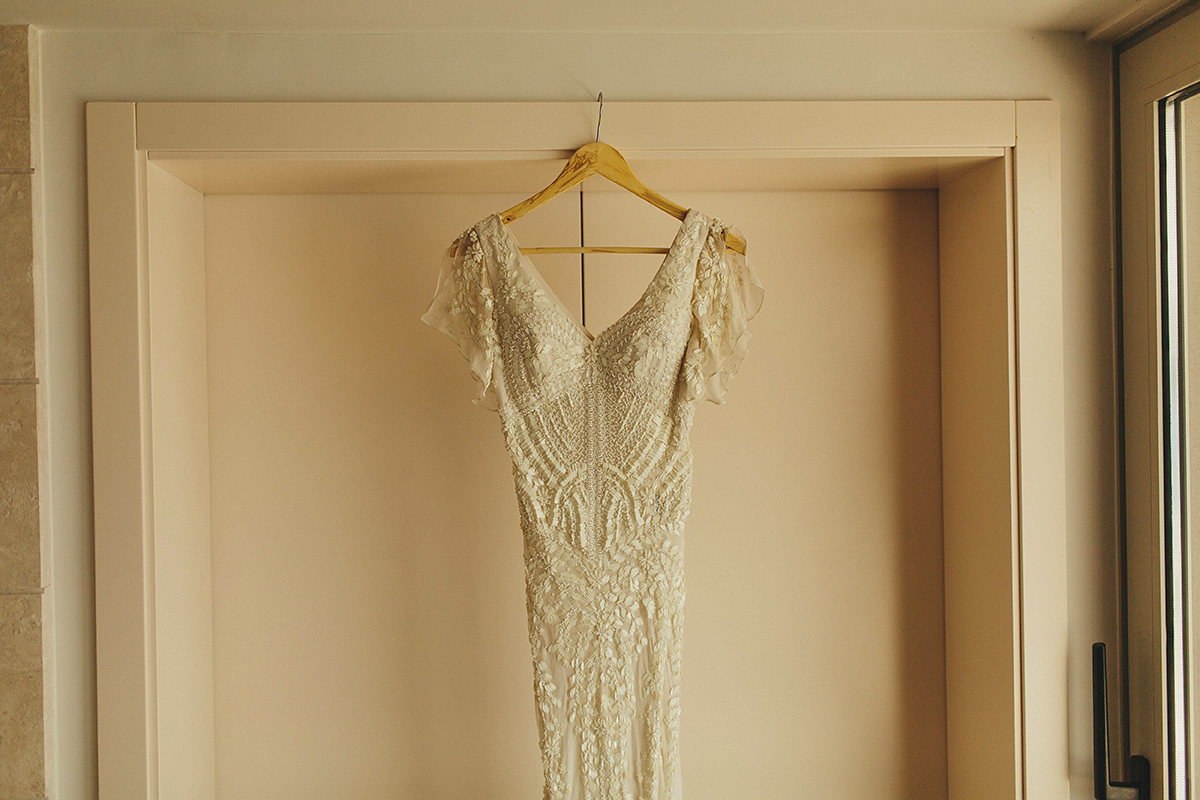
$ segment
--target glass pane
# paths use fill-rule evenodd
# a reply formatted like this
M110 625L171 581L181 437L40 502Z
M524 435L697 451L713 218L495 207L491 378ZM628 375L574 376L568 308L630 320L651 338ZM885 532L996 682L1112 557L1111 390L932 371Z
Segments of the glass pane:
M1186 288L1186 316L1187 422L1187 451L1184 461L1190 465L1200 465L1200 86L1193 86L1174 99L1176 164L1174 218L1175 257ZM1200 782L1196 778L1200 738L1196 729L1195 697L1200 681L1200 625L1193 623L1200 606L1200 527L1200 480L1188 481L1185 540L1179 563L1187 565L1184 594L1187 607L1179 633L1186 645L1182 649L1179 670L1186 678L1186 687L1179 687L1182 708L1174 727L1182 731L1184 740L1174 748L1180 755L1181 769L1175 770L1180 788L1186 786L1184 775L1190 775L1190 796L1179 793L1175 797L1200 797Z
M1200 84L1161 101L1159 146L1160 216L1160 260L1162 264L1164 413L1164 503L1165 523L1164 571L1167 685L1167 734L1164 785L1169 800L1200 797L1200 785L1194 777L1198 755L1193 696L1200 677L1200 625L1193 624L1193 609L1200 610L1200 522L1200 476L1193 480L1189 465L1200 465L1200 253Z

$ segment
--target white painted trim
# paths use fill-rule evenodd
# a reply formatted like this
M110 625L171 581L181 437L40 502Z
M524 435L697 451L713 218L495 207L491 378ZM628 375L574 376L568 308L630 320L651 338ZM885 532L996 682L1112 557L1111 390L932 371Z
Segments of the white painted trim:
M594 135L593 103L105 103L88 103L88 169L96 514L98 675L101 797L107 800L157 797L154 659L153 447L150 437L148 269L145 241L145 165L148 151L267 158L299 153L364 158L372 154L417 157L436 152L445 158L528 158L531 152L564 154ZM1065 506L1058 107L1053 101L638 102L605 104L604 138L628 152L774 156L804 152L815 157L919 152L923 156L953 156L999 148L1012 148L1016 265L1009 333L1035 345L1015 357L1015 413L1008 421L1019 455L1016 535L1013 646L1020 668L1019 700L1013 700L1018 725L1016 798L1067 798Z
M1016 103L1018 145L1014 154L1015 268L1019 498L1022 682L1024 697L1025 796L1031 800L1065 798L1069 793L1066 665L1068 638L1067 553L1064 532L1067 520L1066 503L1064 348L1059 104L1048 101L1024 101Z

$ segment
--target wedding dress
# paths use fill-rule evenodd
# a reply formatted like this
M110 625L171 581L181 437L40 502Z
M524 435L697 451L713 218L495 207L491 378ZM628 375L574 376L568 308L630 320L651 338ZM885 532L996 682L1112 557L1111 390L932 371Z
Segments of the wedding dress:
M474 402L498 413L512 467L524 544L527 607L545 800L680 800L678 749L682 631L684 606L683 533L691 502L692 463L689 434L697 401L724 402L727 385L748 350L748 322L760 309L764 290L748 258L725 247L726 223L690 208L656 274L638 301L615 323L593 336L566 310L495 212L463 232L444 253L435 296L421 320L455 340L478 386Z

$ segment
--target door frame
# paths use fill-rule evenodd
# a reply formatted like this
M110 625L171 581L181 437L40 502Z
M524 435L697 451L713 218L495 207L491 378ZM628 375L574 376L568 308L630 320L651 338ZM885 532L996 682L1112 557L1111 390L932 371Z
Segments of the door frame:
M941 294L949 795L954 800L1068 797L1066 509L1059 107L1055 101L796 101L608 102L604 110L605 137L631 158L876 159L994 157L993 179L946 173L942 196L958 198L960 215L941 210L943 253ZM169 688L204 680L204 664L184 663L162 643L193 635L204 641L204 565L190 560L190 581L167 581L163 571L176 543L165 540L163 512L195 510L194 552L202 552L207 499L203 460L186 462L155 444L155 432L164 426L207 426L207 421L161 400L163 381L202 380L202 365L160 344L147 234L147 165L150 161L223 159L398 160L564 159L595 132L594 102L211 103L95 102L87 104L87 145L95 515L99 770L102 799L172 797L172 787L191 786L190 796L211 797L211 661L208 689L180 698ZM972 226L984 225L1005 247L989 254L955 244L971 241ZM199 755L184 762L164 757L185 747Z

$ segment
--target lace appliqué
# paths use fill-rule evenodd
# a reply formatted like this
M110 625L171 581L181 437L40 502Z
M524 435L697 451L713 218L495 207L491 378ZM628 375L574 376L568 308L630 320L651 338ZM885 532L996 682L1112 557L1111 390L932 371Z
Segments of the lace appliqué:
M472 228L457 237L444 253L435 296L421 320L441 331L455 341L462 355L469 363L477 388L473 402L494 411L499 410L499 403L493 381L494 363L500 345L496 327L495 303L484 254L478 233Z
M627 349L616 357L616 363L630 369L633 377L640 381L647 381L667 367L671 353L668 343L655 336L649 330L643 329L637 331L631 338Z
M691 455L688 439L697 398L720 401L750 336L744 324L761 302L761 287L744 257L724 250L725 224L692 209L684 219L670 253L639 302L602 334L590 339L525 266L497 214L466 231L447 252L437 296L423 320L455 337L481 385L480 396L498 398L506 447L511 456L523 541L534 696L547 800L671 800L677 780L684 608L683 533L691 502Z
M682 368L688 401L705 400L723 404L728 383L737 372L748 349L750 333L747 323L760 311L763 297L763 288L753 267L745 256L727 248L725 244L725 232L735 229L714 218L715 235L708 237L698 259L695 290L692 301L693 329Z

